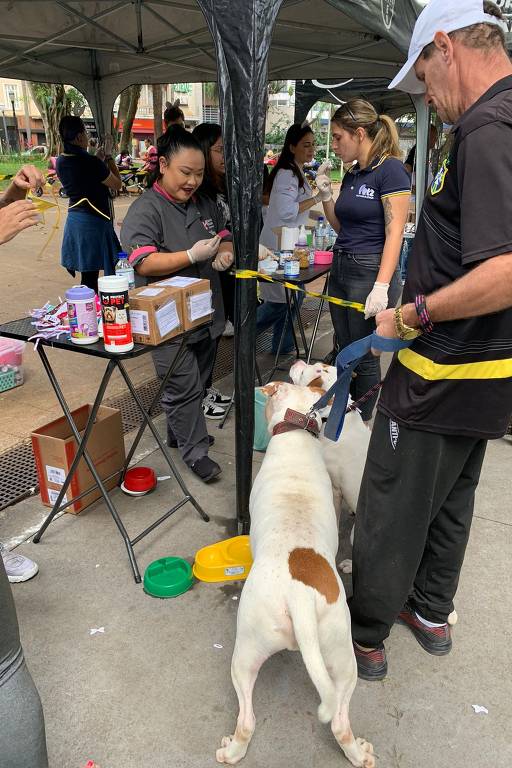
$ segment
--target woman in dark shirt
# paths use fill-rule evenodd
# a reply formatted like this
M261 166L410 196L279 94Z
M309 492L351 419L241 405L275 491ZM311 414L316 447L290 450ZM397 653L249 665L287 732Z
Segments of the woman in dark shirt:
M81 273L81 282L97 292L99 271L103 270L105 275L114 275L117 256L121 248L113 227L113 221L109 190L120 190L122 185L117 168L110 155L91 155L87 152L88 135L82 119L75 116L65 116L60 121L59 132L64 145L64 152L57 158L56 167L58 176L69 199L69 208L62 243L61 262L74 278L76 270Z
M385 115L379 115L371 104L361 99L356 99L345 104L335 112L331 124L333 152L345 163L355 163L344 176L338 200L334 202L329 178L324 173L317 176L316 181L327 219L338 235L334 249L334 256L328 292L333 296L365 305L364 315L352 309L330 305L331 316L340 349L372 333L375 329L375 315L398 301L401 289L398 270L398 263L410 198L410 179L401 161L397 130L392 119ZM369 353L357 367L351 391L354 399L358 399L380 382L380 364L378 358ZM378 395L376 394L361 406L361 414L364 421L369 423Z
M196 329L187 339L186 349L166 386L162 399L162 405L167 415L169 445L177 445L184 461L200 479L207 483L221 472L220 466L208 456L208 447L214 441L209 439L202 405L206 385L214 363L217 343L225 325L219 276L219 272L229 268L233 260L231 236L219 236L224 223L216 203L206 196L195 195L203 180L205 161L200 146L190 133L178 126L173 126L158 141L158 168L153 186L133 203L124 219L121 234L122 243L138 276L137 281L144 284L175 276L209 279L214 310L212 325ZM159 347L152 353L158 375L163 378L178 352L180 342L172 341Z

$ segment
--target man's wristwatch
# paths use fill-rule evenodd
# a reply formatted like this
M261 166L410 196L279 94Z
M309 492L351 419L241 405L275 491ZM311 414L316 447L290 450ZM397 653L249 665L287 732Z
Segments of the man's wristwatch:
M399 339L405 341L409 341L414 339L421 335L421 331L405 324L403 320L402 311L402 307L396 307L394 313L395 329Z

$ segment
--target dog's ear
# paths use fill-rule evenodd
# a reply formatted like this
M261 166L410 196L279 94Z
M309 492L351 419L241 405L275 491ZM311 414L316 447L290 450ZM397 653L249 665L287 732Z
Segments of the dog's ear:
M304 372L308 365L302 360L297 360L291 367L289 373L290 378L294 384L298 385L301 383L301 379Z
M264 386L260 388L263 393L269 398L273 397L279 389L284 382L278 382L270 382Z

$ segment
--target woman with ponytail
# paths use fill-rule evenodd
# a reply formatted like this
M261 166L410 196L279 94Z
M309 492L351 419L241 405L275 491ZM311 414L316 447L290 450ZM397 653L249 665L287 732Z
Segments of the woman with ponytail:
M158 165L148 181L150 187L132 204L125 217L121 232L121 241L137 276L136 281L139 285L160 281L173 276L209 279L214 312L211 325L198 328L188 336L185 350L167 383L161 401L167 416L168 444L178 448L184 461L201 480L208 482L220 474L222 468L207 455L213 440L207 433L205 418L212 404L203 404L206 385L213 367L218 339L225 326L219 272L228 269L233 261L232 236L224 230L224 221L214 200L196 193L203 182L205 159L200 145L192 135L180 126L174 125L158 141ZM178 354L181 342L173 340L154 349L152 355L158 375L163 378Z
M330 304L331 315L338 343L341 348L372 333L376 327L374 316L389 306L396 306L401 290L398 269L398 262L409 205L410 193L410 178L402 163L397 130L392 119L386 115L379 115L371 104L361 99L355 99L341 106L334 114L331 125L333 151L345 164L355 163L345 175L338 199L334 203L330 180L324 172L316 177L317 188L321 196L326 217L338 235L335 246L329 289L332 296L364 304L365 314ZM352 389L353 399L359 399L380 381L380 359L369 353L357 367ZM369 423L377 398L377 393L361 407L362 419Z

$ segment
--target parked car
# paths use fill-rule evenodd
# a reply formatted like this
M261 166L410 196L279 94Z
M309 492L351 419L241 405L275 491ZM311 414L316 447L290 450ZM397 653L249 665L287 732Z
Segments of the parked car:
M39 145L32 147L28 150L22 152L22 155L26 156L37 155L43 156L46 155L47 151L47 147L44 145Z

